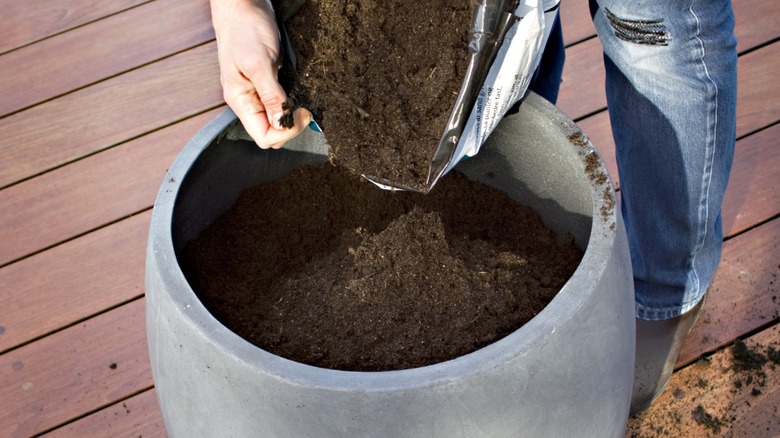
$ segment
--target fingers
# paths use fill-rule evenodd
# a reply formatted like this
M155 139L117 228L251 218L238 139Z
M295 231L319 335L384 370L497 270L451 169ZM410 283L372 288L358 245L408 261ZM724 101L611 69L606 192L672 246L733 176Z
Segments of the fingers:
M270 122L256 92L253 99L246 95L233 104L231 106L243 125L248 134L252 137L260 148L265 149L270 148L277 149L282 147L284 143L290 140L299 134L308 126L311 121L311 113L304 108L298 108L293 114L294 123L292 128L274 127Z
M277 79L276 72L272 71L250 76L249 78L257 91L257 95L262 106L264 107L268 123L276 129L281 129L280 120L285 111L283 107L287 99L286 94Z
M225 69L223 80L224 100L234 111L248 133L261 148L280 148L284 142L298 134L310 121L311 117L308 111L303 112L297 111L294 117L295 124L293 128L289 129L282 128L279 121L284 112L282 106L286 99L284 92L275 80L269 81L263 86L273 88L273 91L265 91L262 99L258 94L258 88L243 74L236 69ZM269 116L268 108L276 108L274 116Z
M276 149L281 148L286 142L292 139L306 129L311 121L311 113L304 108L297 108L293 114L294 120L294 124L292 128L270 129L268 130L263 142L271 148ZM263 148L262 144L260 147Z

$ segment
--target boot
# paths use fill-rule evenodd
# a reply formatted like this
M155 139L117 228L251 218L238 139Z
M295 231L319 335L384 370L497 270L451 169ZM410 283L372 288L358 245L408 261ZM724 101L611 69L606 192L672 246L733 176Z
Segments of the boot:
M646 409L662 392L670 379L684 341L699 317L706 297L706 293L697 305L687 312L675 318L654 321L636 318L636 340L635 371L630 409L630 417Z

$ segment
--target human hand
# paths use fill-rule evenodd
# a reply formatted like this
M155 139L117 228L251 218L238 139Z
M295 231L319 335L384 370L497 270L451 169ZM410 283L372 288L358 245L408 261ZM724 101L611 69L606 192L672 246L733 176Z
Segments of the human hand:
M212 20L216 35L222 87L225 101L234 111L248 133L261 148L278 148L304 130L311 121L311 114L305 108L298 108L293 114L294 127L286 128L281 126L280 119L289 109L282 108L288 97L276 78L279 62L279 44L280 38L273 10L266 0L211 0Z

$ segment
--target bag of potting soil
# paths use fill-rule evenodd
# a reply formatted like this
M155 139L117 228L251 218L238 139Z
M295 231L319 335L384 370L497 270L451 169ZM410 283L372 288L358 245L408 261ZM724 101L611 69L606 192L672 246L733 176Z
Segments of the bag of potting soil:
M524 96L537 67L558 12L559 0L483 0L477 10L470 36L470 62L467 76L464 81L449 120L433 158L427 183L429 189L464 157L475 155L508 109Z

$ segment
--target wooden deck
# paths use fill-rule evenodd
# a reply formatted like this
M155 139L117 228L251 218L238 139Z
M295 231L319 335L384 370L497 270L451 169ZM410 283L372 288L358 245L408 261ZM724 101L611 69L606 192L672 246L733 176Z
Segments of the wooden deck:
M144 308L144 262L147 232L154 198L169 165L188 140L224 107L207 0L57 0L0 0L0 246L0 437L154 437L166 435L154 393L145 337ZM780 192L779 185L780 83L780 2L773 0L735 0L739 46L738 140L735 163L723 211L726 236L722 262L702 317L686 345L668 389L649 411L630 421L627 436L711 436L780 437L780 367L775 366L780 345L780 305L777 276L780 271ZM615 165L604 91L600 50L584 0L563 0L562 10L567 44L567 62L559 106L574 119L598 147L614 176ZM754 369L739 368L733 347L737 339L768 360Z

